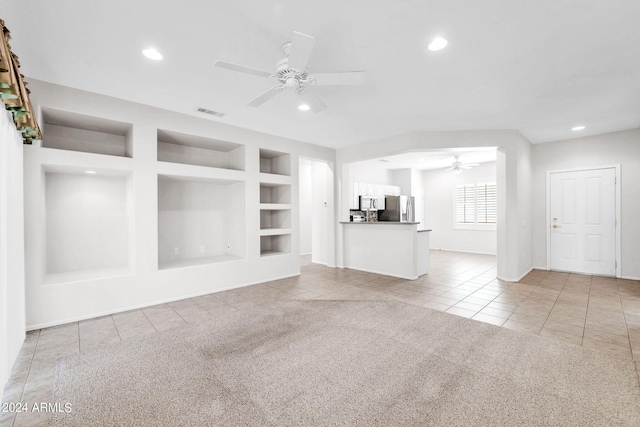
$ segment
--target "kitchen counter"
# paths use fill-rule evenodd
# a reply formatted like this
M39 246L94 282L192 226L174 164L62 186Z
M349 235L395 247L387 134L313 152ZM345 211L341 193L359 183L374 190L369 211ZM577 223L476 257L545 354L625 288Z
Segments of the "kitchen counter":
M341 222L343 228L345 263L345 267L380 274L413 280L428 272L429 256L429 230L417 230L418 222L392 222L388 221L356 222ZM376 226L364 227L359 226L367 224Z
M341 224L397 224L410 225L414 225L421 224L418 222L406 222L384 221L362 221L358 222L348 221L342 221ZM430 231L432 230L427 230Z

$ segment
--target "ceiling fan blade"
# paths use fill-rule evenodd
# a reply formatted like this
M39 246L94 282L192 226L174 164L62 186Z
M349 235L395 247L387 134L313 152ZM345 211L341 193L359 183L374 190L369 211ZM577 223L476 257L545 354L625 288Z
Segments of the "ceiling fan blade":
M478 166L481 164L477 163L465 163L466 166Z
M472 168L468 165L459 165L459 168L464 169L470 169Z
M444 170L446 171L450 171L455 169L455 166L452 166L450 167Z
M327 108L323 101L312 92L308 90L301 94L300 95L302 101L307 104L314 113L317 113Z
M258 76L263 77L269 78L274 74L265 71L253 68L218 60L214 64L216 67L228 69L234 71L241 72Z
M262 94L247 104L248 106L257 107L261 105L281 92L282 92L283 88L282 86L275 86Z
M350 72L326 73L313 74L310 79L310 84L321 85L362 85L366 83L366 71L352 71Z
M315 42L315 38L298 32L293 32L293 33L289 55L288 67L298 70L303 71L305 70Z

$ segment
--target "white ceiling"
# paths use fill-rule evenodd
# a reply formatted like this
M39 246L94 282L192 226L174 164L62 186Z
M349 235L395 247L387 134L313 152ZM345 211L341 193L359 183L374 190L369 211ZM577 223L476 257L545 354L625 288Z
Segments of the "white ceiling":
M0 0L0 12L12 35L11 47L21 60L22 72L28 77L74 87L299 140L337 148L413 130L517 129L535 143L640 127L640 1L634 0L483 0L414 0L234 1L145 1L115 0L96 2L83 0L29 1ZM367 69L369 82L363 87L317 87L313 90L329 107L318 114L298 111L293 92L282 94L257 109L244 105L273 85L273 81L214 67L217 59L271 71L282 56L280 48L294 30L317 37L308 67L311 73ZM426 44L438 34L450 40L447 48L438 52L427 52ZM165 57L156 63L140 55L142 49L154 45ZM227 114L221 120L195 112L198 106ZM569 130L580 123L587 128L579 133Z
M458 160L464 164L483 163L492 162L496 161L496 147L481 147L471 149L455 148L444 150L436 150L413 152L409 152L362 161L355 163L359 165L392 170L411 168L421 170L441 169L450 167L455 160L455 156L458 156Z

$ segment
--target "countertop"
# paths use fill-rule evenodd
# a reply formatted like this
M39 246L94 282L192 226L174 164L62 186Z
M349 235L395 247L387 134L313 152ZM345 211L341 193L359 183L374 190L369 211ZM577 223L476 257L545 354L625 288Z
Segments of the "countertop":
M370 222L364 221L360 222L344 221L339 222L342 224L394 224L409 225L413 225L421 223L419 222L406 222L384 221L368 221Z

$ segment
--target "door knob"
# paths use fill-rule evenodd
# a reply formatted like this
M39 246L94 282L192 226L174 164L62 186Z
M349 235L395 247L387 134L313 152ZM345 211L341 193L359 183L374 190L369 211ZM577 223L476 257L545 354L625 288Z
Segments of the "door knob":
M563 227L555 224L553 226L554 229L558 228L562 228Z

